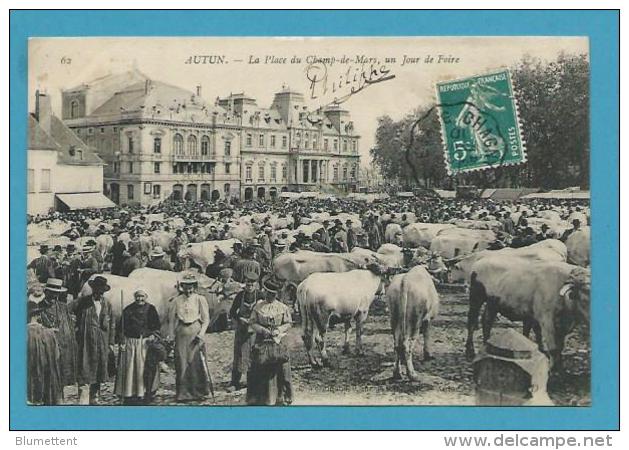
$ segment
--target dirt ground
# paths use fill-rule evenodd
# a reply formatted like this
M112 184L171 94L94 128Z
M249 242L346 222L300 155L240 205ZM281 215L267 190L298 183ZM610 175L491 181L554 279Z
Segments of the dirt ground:
M363 337L365 356L342 355L343 326L339 325L328 333L326 338L333 368L310 369L301 337L300 325L296 324L287 335L291 356L295 405L475 405L472 365L465 359L464 348L466 332L467 296L460 292L441 292L440 314L433 324L433 360L422 363L421 340L416 345L414 361L421 380L412 383L405 379L396 382L392 378L394 360L393 343L388 317L383 304L376 300L372 306ZM551 377L548 386L549 395L558 406L590 406L590 348L587 329L579 328L568 337L564 354L565 374ZM215 395L203 401L186 403L186 405L245 405L245 389L231 394L226 391L230 378L232 355L233 331L207 334L208 362L213 380ZM176 405L174 368L171 364L161 375L161 387L155 400L154 405ZM102 405L115 405L120 402L112 393L113 383L105 383L100 400ZM65 393L68 404L76 403L76 387L67 387ZM500 318L495 327L515 327L520 331L522 326ZM482 347L481 333L477 331L475 343L477 351ZM355 341L353 332L351 342L353 351Z

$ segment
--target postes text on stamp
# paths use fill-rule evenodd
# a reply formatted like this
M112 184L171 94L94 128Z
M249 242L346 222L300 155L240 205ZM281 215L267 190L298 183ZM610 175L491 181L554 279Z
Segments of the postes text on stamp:
M517 106L510 74L508 69L484 75L437 83L436 87L447 170L450 175L477 170L487 169L520 164L526 161L525 147L518 118Z

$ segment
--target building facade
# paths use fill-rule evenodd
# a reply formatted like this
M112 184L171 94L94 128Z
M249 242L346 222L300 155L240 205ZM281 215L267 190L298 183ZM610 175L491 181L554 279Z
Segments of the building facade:
M268 108L258 107L256 100L244 94L231 94L211 104L204 100L200 85L193 92L149 78L134 69L124 74L107 77L62 92L64 121L88 146L93 146L106 163L104 177L104 192L116 203L150 205L167 199L191 201L201 200L270 198L278 196L280 192L310 190L351 192L356 189L359 161L358 148L359 136L355 134L348 112L336 107L314 113L306 110L303 96L286 88L276 94L272 105Z
M103 177L103 161L57 117L53 115L49 96L38 91L35 100L36 104L34 113L28 116L27 191L27 212L31 215L45 214L56 210L114 206L111 202L102 195Z

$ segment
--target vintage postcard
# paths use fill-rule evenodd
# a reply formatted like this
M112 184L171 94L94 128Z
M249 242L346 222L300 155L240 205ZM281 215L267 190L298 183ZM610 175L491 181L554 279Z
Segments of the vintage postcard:
M590 43L587 37L500 37L277 37L31 38L28 43L27 188L27 313L23 323L28 341L25 403L29 405L268 406L312 405L591 406L590 273Z

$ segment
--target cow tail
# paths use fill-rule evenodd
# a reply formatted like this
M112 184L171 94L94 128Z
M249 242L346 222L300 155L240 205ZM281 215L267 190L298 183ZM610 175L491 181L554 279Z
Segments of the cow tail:
M400 313L399 317L401 321L399 325L400 329L400 341L396 344L401 346L404 344L404 340L407 339L407 330L408 316L407 312L408 298L408 292L406 279L405 275L401 281L400 288Z
M310 312L307 307L306 302L307 293L304 285L300 284L297 288L296 293L296 299L300 314L302 323L302 333L304 337L312 333L312 320Z

